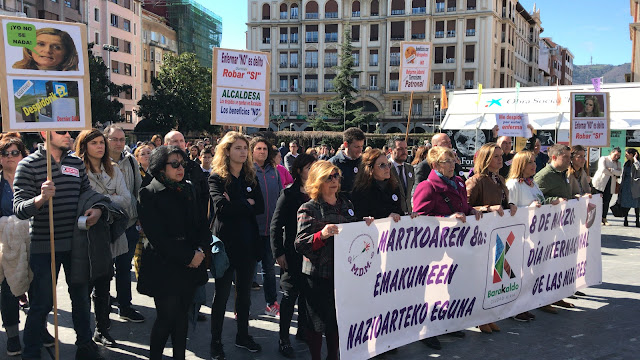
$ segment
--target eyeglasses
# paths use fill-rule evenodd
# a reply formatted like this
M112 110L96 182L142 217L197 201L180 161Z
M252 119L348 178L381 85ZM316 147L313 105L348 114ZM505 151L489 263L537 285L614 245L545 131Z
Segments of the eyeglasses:
M336 173L329 175L326 180L326 182L330 182L334 180L335 179L339 181L340 181L342 177L341 177L339 173Z
M167 165L170 165L172 168L177 169L181 166L184 168L182 169L186 168L187 164L187 162L183 161L181 162L177 161L173 161L171 162L167 162L166 166Z
M383 162L378 165L379 168L383 170L391 169L391 163L387 162Z
M125 138L115 138L109 137L108 140L112 142L125 142Z
M3 157L7 157L9 156L16 157L22 153L18 150L6 151L5 149L0 155Z
M455 161L450 159L448 160L438 161L438 163L445 164L451 164L455 163Z

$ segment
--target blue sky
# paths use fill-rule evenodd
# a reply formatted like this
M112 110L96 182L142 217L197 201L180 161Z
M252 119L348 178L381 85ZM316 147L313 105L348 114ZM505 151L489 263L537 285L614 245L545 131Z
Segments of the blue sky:
M542 24L544 29L543 36L551 37L556 43L569 48L574 55L574 63L578 65L590 64L592 56L594 64L612 64L617 65L631 61L631 42L629 36L629 24L632 20L628 0L520 0L523 7L531 12L534 2L541 12ZM221 48L244 49L246 45L247 0L196 0L223 18L223 32Z

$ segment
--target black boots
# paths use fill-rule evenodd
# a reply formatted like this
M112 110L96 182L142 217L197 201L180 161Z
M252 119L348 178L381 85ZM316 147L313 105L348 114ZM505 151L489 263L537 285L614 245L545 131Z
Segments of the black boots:
M109 316L111 308L109 302L109 297L104 298L91 296L93 300L94 306L94 310L96 323L96 327L93 339L96 343L101 344L107 347L116 347L117 345L116 341L112 338L108 331L109 323Z

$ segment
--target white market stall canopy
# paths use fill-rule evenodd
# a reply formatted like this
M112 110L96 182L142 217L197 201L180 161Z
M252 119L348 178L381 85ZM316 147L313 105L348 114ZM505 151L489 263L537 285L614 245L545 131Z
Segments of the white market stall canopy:
M496 125L495 114L500 113L523 113L528 114L529 121L535 129L544 130L570 130L570 92L594 92L593 85L581 85L559 86L561 101L560 105L556 105L557 97L557 86L531 87L521 87L516 105L516 88L495 88L482 90L478 105L478 90L455 91L449 98L449 107L442 123L442 129L460 130L467 129L491 129ZM600 91L610 93L610 114L612 130L621 130L640 129L640 83L617 83L615 84L603 84Z

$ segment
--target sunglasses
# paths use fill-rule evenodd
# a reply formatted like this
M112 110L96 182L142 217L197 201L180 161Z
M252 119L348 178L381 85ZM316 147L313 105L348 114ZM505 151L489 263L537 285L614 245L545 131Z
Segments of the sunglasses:
M79 134L79 132L77 131L55 131L56 134L64 136L64 135L69 134L72 138L76 138Z
M336 173L329 175L326 180L326 182L330 182L334 180L335 179L339 181L340 181L342 177L341 177L339 173Z
M170 165L172 168L177 169L181 166L184 168L182 169L186 168L187 164L187 162L183 161L182 162L178 161L173 161L171 162L167 162L167 165Z
M22 154L21 153L19 150L6 151L5 149L0 155L3 157L7 157L9 156L16 157Z
M391 163L387 162L383 162L378 165L379 168L383 170L391 169Z

